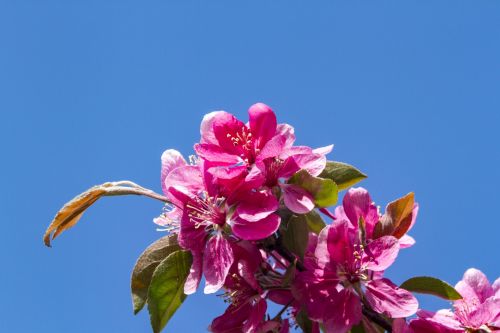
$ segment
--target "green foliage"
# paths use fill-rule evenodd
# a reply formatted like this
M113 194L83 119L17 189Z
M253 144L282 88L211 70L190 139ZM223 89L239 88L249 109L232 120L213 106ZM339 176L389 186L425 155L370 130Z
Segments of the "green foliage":
M361 322L360 324L356 325L351 328L350 333L366 333L366 331L365 331L363 323Z
M312 210L312 211L304 215L305 220L306 220L309 231L313 232L318 235L321 231L326 225L324 221L320 215L316 210Z
M298 313L296 317L297 325L301 328L304 333L312 333L313 325L312 321L309 318L305 310L301 309Z
M423 277L417 277L411 278L404 282L400 287L409 291L425 294L430 294L448 300L454 301L462 298L462 296L450 285L444 281L433 277L421 276Z
M282 235L282 241L284 246L293 253L297 255L302 260L304 256L308 243L308 234L309 230L305 215L290 215L288 220L282 221L281 233Z
M137 314L144 306L147 300L149 286L154 272L158 265L170 254L181 249L177 242L177 234L173 234L161 238L149 246L141 255L138 259L134 267L131 278L131 288L133 304L134 314Z
M294 175L290 178L289 183L298 185L307 191L313 196L316 206L321 207L328 207L336 204L338 197L338 191L337 184L333 180L316 177L312 176L305 170L301 170Z
M368 177L366 175L356 168L348 164L340 162L332 161L327 161L326 166L322 173L319 176L319 177L333 180L337 185L339 190L343 190L348 188L362 180Z
M187 296L185 295L183 290L185 281L188 275L192 261L191 253L187 251L177 251L168 255L157 267L153 274L148 291L148 308L150 315L150 319L153 330L156 333L160 332L165 326L176 311L180 306Z

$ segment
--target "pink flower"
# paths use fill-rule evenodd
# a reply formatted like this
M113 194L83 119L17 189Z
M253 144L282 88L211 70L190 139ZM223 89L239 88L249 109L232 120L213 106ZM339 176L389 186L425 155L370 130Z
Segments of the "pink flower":
M257 240L265 238L276 232L280 224L280 219L279 215L275 213L279 206L278 199L269 191L262 191L247 191L245 196L241 196L241 200L238 204L231 220L232 230L237 237L247 240Z
M397 238L390 236L384 236L374 240L367 240L366 244L362 243L361 231L357 225L353 226L348 220L338 219L331 225L324 228L319 235L318 242L314 252L314 260L304 260L308 270L299 274L295 288L296 296L306 305L309 316L313 319L324 323L327 332L347 332L354 325L360 322L362 318L360 294L362 294L366 301L374 311L395 318L405 317L415 313L418 306L417 300L410 292L399 288L389 280L382 277L382 273L393 263L399 251L399 244Z
M161 186L164 194L168 197L167 185L165 181L167 177L173 170L177 168L186 166L187 164L181 153L173 149L169 149L164 151L161 157ZM176 206L168 205L162 215L154 219L154 223L166 228L167 230L171 231L175 231L179 228L179 223L182 213Z
M251 333L256 332L258 328L264 325L264 317L267 310L267 303L264 297L264 292L261 288L256 278L256 274L262 262L262 257L258 249L252 244L245 242L241 242L233 244L233 248L235 259L227 276L224 286L225 292L224 296L230 305L222 315L214 319L208 330L215 333Z
M372 201L370 195L366 189L360 187L349 189L343 199L343 205L336 208L335 213L336 218L348 220L354 227L357 227L361 218L365 222L366 239L372 239L376 238L374 235L375 226L383 216L381 216L376 205ZM414 239L405 233L399 240L400 248L406 248L411 246L415 243ZM408 230L412 228L415 223L418 212L418 204L415 202L411 216L411 221Z
M276 133L277 123L275 114L266 104L258 103L250 107L249 112L249 123L245 124L229 113L222 111L217 111L206 115L203 120L201 126L201 140L200 144L195 145L195 149L199 156L209 161L213 161L230 165L241 163L248 165L252 165L261 153L268 154L270 151L275 152L285 145L286 135L276 137Z
M456 317L463 327L474 330L478 330L484 327L495 327L500 330L500 278L498 278L492 286L486 276L480 271L471 267L465 272L462 280L456 284L455 288L464 298L454 302L454 312Z
M414 332L418 332L419 327L429 327L434 332L442 333L455 332L487 332L500 330L500 277L491 285L486 276L480 271L471 267L464 274L463 279L456 284L455 289L461 294L463 298L453 302L454 312L447 310L441 310L435 313L423 310L417 312L418 318L410 321L409 327Z
M173 150L168 150L162 156L162 183L165 194L173 204L173 208L165 213L161 218L163 223L180 225L178 240L181 247L191 251L193 258L191 270L184 287L184 293L189 294L195 292L201 279L201 275L204 274L206 282L204 293L214 293L222 287L230 267L234 260L231 246L224 230L226 222L226 213L225 198L219 195L218 188L206 181L202 163L197 165L188 165L179 153Z
M213 112L205 116L201 125L201 142L195 145L195 149L200 157L213 164L209 170L214 176L215 182L219 179L233 184L232 194L237 197L238 193L242 193L265 186L270 189L276 186L282 187L285 203L291 210L297 213L307 213L315 207L311 194L296 185L285 185L280 179L286 180L299 170L304 169L314 176L319 175L326 165L325 154L331 151L332 146L321 148L314 150L306 146L293 147L295 139L293 128L286 124L278 124L274 112L266 104L258 103L249 108L249 123L245 124L227 112L221 111ZM234 202L238 199L229 197L229 202ZM244 181L240 180L244 175Z
M256 332L259 333L289 333L290 331L290 326L289 321L290 320L286 319L280 322L275 320L269 320L263 323L258 327Z

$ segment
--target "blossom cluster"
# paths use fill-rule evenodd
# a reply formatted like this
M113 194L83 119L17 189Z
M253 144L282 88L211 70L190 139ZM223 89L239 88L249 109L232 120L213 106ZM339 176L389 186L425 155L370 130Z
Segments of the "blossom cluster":
M130 181L108 182L91 188L67 203L57 214L45 233L44 242L49 247L53 239L76 224L85 210L101 197L123 195L142 195L165 203L163 213L154 220L167 234L149 246L138 259L132 273L131 285L134 313L139 312L147 303L153 332L158 333L162 330L187 296L196 292L204 279L204 294L218 293L228 305L227 310L209 324L209 331L216 333L286 333L300 329L307 333L386 332L403 333L480 333L500 331L500 279L491 284L483 273L476 269L467 270L462 280L454 287L436 278L424 276L411 277L398 286L384 274L401 252L416 243L408 233L415 224L419 208L412 192L387 204L383 212L374 202L366 189L353 186L367 176L349 164L326 160L334 145L318 148L296 145L294 128L287 124L279 124L272 109L260 102L248 108L249 119L246 123L223 111L209 113L203 119L200 130L201 139L194 147L196 154L186 160L177 150L167 149L161 156L161 179L162 195ZM432 294L453 302L453 308L432 312L420 308L414 293ZM345 190L341 204L337 205L339 192ZM270 303L276 304L281 310L273 312Z
M495 282L491 284L482 272L473 268L469 268L464 274L463 279L456 284L455 288L460 294L462 298L453 302L453 311L449 309L443 309L436 312L421 310L417 311L417 318L410 320L408 324L403 320L399 319L395 321L393 331L396 333L416 333L423 332L436 333L483 332L493 332L500 331L500 278L497 278Z
M457 289L464 298L454 302L455 313L441 311L435 314L419 309L417 300L412 292L399 287L383 274L394 263L400 250L411 247L416 241L406 233L414 226L419 206L413 200L413 194L392 202L382 215L365 188L351 188L345 193L342 203L332 212L326 208L336 201L338 187L329 187L336 179L328 179L326 155L331 152L333 145L315 149L296 145L293 126L278 123L275 114L267 105L259 103L249 107L249 122L244 122L224 111L213 112L205 116L201 124L201 140L194 147L197 156L190 158L189 164L177 150L166 150L162 156L161 182L163 191L170 202L155 222L178 235L179 246L192 254L192 264L184 285L184 294L194 294L204 276L206 294L219 292L229 305L224 314L214 319L208 329L213 332L288 332L295 326L311 332L347 332L358 326L370 332L384 327L384 323L394 323L394 331L408 332L436 332L462 332L466 330L493 329L498 325L499 316L498 279L492 288L479 271L468 271ZM283 306L283 311L272 317L266 312L269 301ZM419 317L408 322L403 319L415 314ZM332 222L325 225L320 214Z

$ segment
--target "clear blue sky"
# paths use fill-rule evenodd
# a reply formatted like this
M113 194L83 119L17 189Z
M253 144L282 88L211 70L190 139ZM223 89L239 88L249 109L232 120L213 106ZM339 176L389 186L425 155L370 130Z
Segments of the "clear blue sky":
M294 125L300 143L315 146L336 143L331 158L352 163L370 175L364 183L380 206L412 190L421 204L420 216L412 233L418 244L403 253L387 274L399 283L413 275L435 275L455 284L467 267L478 267L492 279L500 275L498 260L500 160L500 2L496 0L468 1L114 1L5 1L0 2L0 121L1 167L0 218L2 227L0 325L1 332L150 332L147 311L134 318L129 293L129 277L136 258L148 244L160 236L151 220L161 212L161 204L140 197L106 198L91 208L78 226L55 241L53 249L44 248L41 234L62 204L92 185L111 180L130 179L159 191L160 155L165 148L176 148L189 155L193 143L199 139L198 127L204 113L222 108L246 119L247 107L258 100L272 105L281 121ZM220 299L199 294L189 298L166 329L171 332L203 332L213 317L225 309ZM422 306L433 309L447 304L422 297Z

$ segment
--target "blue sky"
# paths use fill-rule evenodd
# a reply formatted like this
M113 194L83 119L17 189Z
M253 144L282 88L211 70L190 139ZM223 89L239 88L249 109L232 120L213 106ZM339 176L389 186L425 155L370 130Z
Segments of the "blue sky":
M0 206L2 230L0 332L150 332L147 312L133 316L129 290L129 275L137 257L147 245L160 236L151 220L162 211L159 203L137 197L106 198L90 209L78 225L55 242L52 250L42 246L43 231L62 204L90 186L110 180L130 179L159 191L160 155L165 148L177 148L187 155L199 137L199 123L204 113L223 108L245 119L248 106L260 100L274 107L280 121L295 125L299 143L314 146L336 144L330 158L354 164L370 176L363 184L381 206L412 190L421 206L419 219L412 233L418 244L402 253L387 275L399 283L414 275L434 275L455 284L467 267L478 267L492 279L500 275L498 260L498 208L500 121L500 2L495 0L473 1L115 1L4 1L0 5L0 138L2 156ZM198 294L189 298L166 329L172 332L203 332L212 318L225 310L220 298ZM428 297L421 298L422 307L433 309L447 305Z

